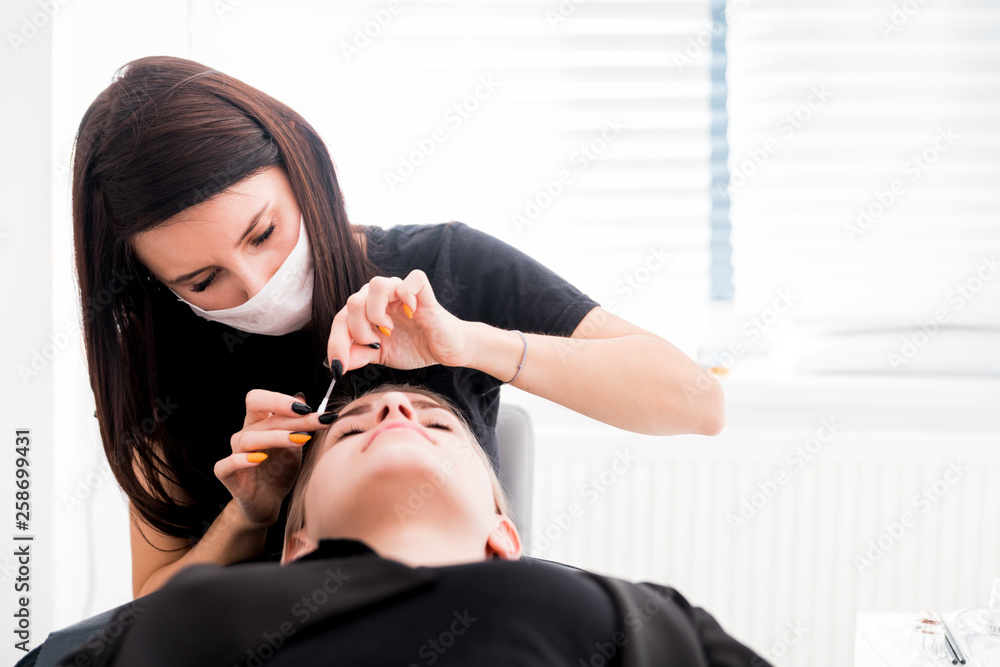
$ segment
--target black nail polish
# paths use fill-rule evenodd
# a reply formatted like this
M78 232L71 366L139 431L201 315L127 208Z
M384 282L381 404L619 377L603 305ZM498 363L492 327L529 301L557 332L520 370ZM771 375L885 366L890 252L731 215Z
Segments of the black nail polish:
M313 434L310 432L298 431L294 431L290 434L293 435L307 435L311 436Z
M372 349L379 350L380 348L380 343L376 342L368 344L366 346Z
M334 359L332 363L332 372L336 380L340 380L344 374L343 365L339 359Z
M293 411L297 414L301 415L305 415L313 412L312 408L306 404L299 402L294 402L291 407Z
M338 418L338 413L332 412L328 412L318 417L318 419L321 424L328 425L330 424Z

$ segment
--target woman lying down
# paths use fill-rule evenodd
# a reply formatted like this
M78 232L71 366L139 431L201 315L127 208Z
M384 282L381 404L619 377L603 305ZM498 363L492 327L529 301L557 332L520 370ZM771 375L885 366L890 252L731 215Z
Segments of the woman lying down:
M520 537L508 514L505 496L487 457L458 414L441 396L413 387L383 387L343 406L330 429L320 433L307 451L290 504L282 562L186 568L160 590L123 607L104 630L61 661L60 665L279 666L303 665L496 666L767 666L766 662L730 636L703 609L693 607L674 589L651 584L635 584L542 560L521 557ZM231 465L238 468L245 454L234 454ZM413 503L415 489L423 504Z

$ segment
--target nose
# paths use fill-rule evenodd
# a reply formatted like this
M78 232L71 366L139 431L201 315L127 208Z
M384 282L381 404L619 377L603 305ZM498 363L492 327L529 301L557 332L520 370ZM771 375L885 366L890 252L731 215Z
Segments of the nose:
M390 419L404 419L414 421L416 420L416 412L405 394L401 392L385 392L378 399L376 405L376 423L381 423Z
M269 281L277 269L271 271L266 267L262 266L258 263L247 262L235 269L243 288L245 295L244 302L250 299L258 293Z

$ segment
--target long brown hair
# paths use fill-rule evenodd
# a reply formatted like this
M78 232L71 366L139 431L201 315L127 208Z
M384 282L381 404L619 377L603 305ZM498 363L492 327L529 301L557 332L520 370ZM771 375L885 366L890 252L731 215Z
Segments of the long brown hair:
M201 64L176 57L157 56L138 59L124 65L86 111L79 126L74 149L72 196L75 258L82 307L86 353L102 438L110 466L136 512L156 529L172 535L190 535L190 519L179 519L178 505L161 483L160 476L183 489L191 480L178 473L174 464L185 459L169 436L157 411L157 375L153 293L159 284L136 259L129 240L269 167L284 167L301 209L311 244L315 270L312 311L316 347L324 345L335 313L374 273L351 229L330 153L313 127L291 108L247 84Z

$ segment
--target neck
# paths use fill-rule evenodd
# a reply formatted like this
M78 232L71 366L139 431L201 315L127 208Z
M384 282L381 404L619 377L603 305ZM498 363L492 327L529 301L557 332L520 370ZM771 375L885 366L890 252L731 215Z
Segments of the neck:
M485 540L470 539L468 531L460 534L431 523L415 521L412 517L401 524L394 518L391 525L382 525L369 524L341 537L347 537L363 541L381 557L401 562L412 567L425 566L429 567L481 561L487 559Z

